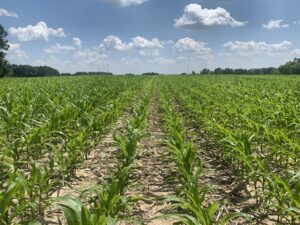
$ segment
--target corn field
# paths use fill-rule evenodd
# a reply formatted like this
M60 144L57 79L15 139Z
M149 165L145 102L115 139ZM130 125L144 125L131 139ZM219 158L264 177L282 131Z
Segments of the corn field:
M19 224L106 225L115 224L181 224L194 225L249 224L300 224L300 78L292 76L208 76L96 76L19 79L2 79L0 88L0 225Z

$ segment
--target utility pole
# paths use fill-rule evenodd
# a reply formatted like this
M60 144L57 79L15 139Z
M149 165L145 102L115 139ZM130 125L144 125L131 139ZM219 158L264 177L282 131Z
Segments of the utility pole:
M109 68L109 64L107 63L106 67L107 65L107 76L108 74Z

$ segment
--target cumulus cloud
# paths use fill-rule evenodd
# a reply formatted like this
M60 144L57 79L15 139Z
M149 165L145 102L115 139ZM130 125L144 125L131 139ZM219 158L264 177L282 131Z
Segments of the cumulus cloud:
M140 5L150 0L104 0L105 2L121 7L127 7L136 5Z
M53 46L52 46L49 48L44 49L45 52L51 54L65 53L70 51L74 51L76 48L72 46L64 45L62 45L58 43L57 43Z
M183 28L191 30L196 30L200 29L204 27L211 27L224 26L239 27L243 26L247 23L245 22L241 22L234 19L230 14L230 13L223 8L217 7L216 9L212 9L202 8L202 6L198 4L194 3L195 4L190 4L186 6L184 10L184 14L180 18L175 20L175 22L174 26L177 28Z
M149 49L145 50L140 50L139 53L140 55L145 56L151 56L155 57L160 56L160 51L157 49Z
M163 46L159 39L155 38L149 40L140 36L135 37L131 39L131 41L127 43L122 41L119 37L113 35L109 35L111 36L106 37L100 45L99 47L104 51L109 51L114 50L121 51L138 50L141 55L155 55L155 56L159 55L159 49L163 48Z
M18 18L18 15L16 13L12 12L8 12L7 10L0 8L0 18L2 16L11 17Z
M164 45L173 45L174 43L174 41L172 40L169 40L165 41L161 41L161 44Z
M82 42L78 37L74 37L73 39L73 43L75 47L80 48L81 48L82 44Z
M9 49L7 51L7 57L10 61L17 62L23 62L29 59L29 58L26 52L22 49L20 44L14 43L9 43Z
M58 43L55 44L55 45L48 48L44 49L45 52L51 54L65 53L77 50L81 48L81 40L78 38L73 38L73 45L62 45Z
M292 54L299 55L300 55L300 49L296 49L292 51Z
M103 54L96 48L92 48L80 49L78 48L77 50L72 52L72 56L65 59L62 57L51 54L46 57L41 57L40 59L33 61L33 65L47 65L57 69L61 72L71 72L73 73L79 71L105 71L106 69L106 64L109 63L107 55Z
M184 37L186 38L179 39L173 46L173 49L178 52L181 53L193 53L200 57L204 59L210 59L213 57L212 54L212 50L206 46L207 44L203 42L196 41L188 37Z
M289 24L285 24L283 19L273 20L273 19L271 20L266 24L261 25L266 29L271 30L273 29L286 28L291 26Z
M284 41L280 43L267 43L263 41L261 42L250 41L248 42L239 41L231 42L231 41L224 44L223 47L228 49L241 55L250 55L258 53L271 53L283 51L288 50L292 45L292 43L288 41Z
M38 22L35 26L29 25L25 27L17 27L19 28L11 27L9 30L10 34L17 37L19 41L25 42L28 41L32 41L43 40L48 41L49 37L52 36L60 37L64 37L66 36L63 29L61 28L56 29L50 28L49 29L47 25L45 22L41 21L42 22Z
M140 49L156 49L163 48L162 44L160 43L159 39L155 38L148 40L140 36L139 36L132 38L132 41L128 44L131 48Z
M137 58L127 57L122 57L121 60L122 64L123 64L127 66L133 66L142 65L142 61L141 60Z
M110 36L106 37L100 45L99 47L104 50L110 51L111 50L125 51L131 48L118 37L113 35L108 35Z
M177 56L177 61L182 62L187 62L188 60L188 58L184 56L179 56L178 58Z
M74 53L73 58L77 61L83 64L90 65L94 65L101 62L106 61L108 57L106 54L103 54L97 50L93 49L85 49L83 50L79 50Z

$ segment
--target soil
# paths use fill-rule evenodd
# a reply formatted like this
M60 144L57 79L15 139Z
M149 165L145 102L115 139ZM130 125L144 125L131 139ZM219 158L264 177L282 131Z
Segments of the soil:
M217 201L223 203L223 205L218 216L221 217L231 212L241 212L246 213L253 217L251 220L240 217L227 224L238 225L249 225L254 224L267 225L276 224L274 218L264 218L258 211L258 207L256 204L256 200L251 194L254 187L248 184L238 183L237 178L233 171L232 167L225 162L221 157L221 148L215 141L211 139L210 135L203 129L200 126L197 122L190 119L187 112L182 109L178 104L177 106L178 112L182 115L183 123L189 128L187 136L193 143L195 147L199 149L198 157L201 161L203 166L203 172L200 181L200 185L209 187L210 191L206 195L205 204L208 205Z
M90 186L97 185L103 183L103 181L108 179L115 170L117 166L118 161L117 157L118 149L115 143L114 139L114 135L118 130L122 128L130 113L125 112L125 114L118 119L116 123L112 126L111 131L102 139L100 144L95 148L91 151L88 157L79 167L75 172L75 176L64 186L60 188L55 192L52 195L53 198L66 195L80 196L81 192L85 190ZM59 210L51 209L47 214L46 220L45 224L58 224L58 218L65 224L62 214Z
M156 93L150 102L150 112L146 127L144 130L144 136L138 145L139 152L130 175L129 185L125 194L128 196L140 197L140 200L134 203L131 214L136 220L142 223L152 225L170 225L174 223L174 220L161 217L164 212L168 212L168 205L157 198L164 196L173 195L178 188L178 185L168 178L176 173L174 162L169 160L167 148L164 143L167 138L162 126L163 122L161 113L159 109L159 97ZM230 165L226 164L220 156L220 146L210 138L209 134L196 123L189 118L188 114L177 105L177 109L181 116L186 127L190 127L187 133L189 139L199 151L197 157L202 161L203 169L199 185L209 187L210 189L206 196L205 206L217 201L223 203L219 213L218 217L222 217L230 212L244 212L252 215L255 219L250 221L243 218L239 218L231 222L232 225L251 224L262 224L267 225L276 224L272 218L262 218L258 211L255 200L251 195L251 186L242 185L238 183L235 175ZM116 167L118 162L117 155L118 150L113 137L118 130L123 127L129 113L125 113L117 122L108 134L95 149L92 150L88 158L76 171L75 176L69 183L53 194L54 197L70 194L79 196L81 192L91 185L96 184L100 184L109 178ZM50 210L47 215L47 224L58 224L58 218L62 218L61 211ZM120 221L119 225L137 224L137 222Z
M145 136L138 145L139 154L135 162L135 166L131 174L130 186L128 188L127 195L134 196L139 196L144 199L136 202L133 208L133 216L143 223L151 225L170 225L174 223L173 220L160 218L152 219L162 215L162 212L168 207L165 203L157 199L159 197L174 194L174 184L167 179L172 172L173 163L165 160L167 160L168 151L164 145L164 140L166 140L166 135L163 131L161 125L162 125L161 116L159 111L158 96L155 96L152 101L147 127L144 132ZM129 222L123 222L120 224L133 224Z

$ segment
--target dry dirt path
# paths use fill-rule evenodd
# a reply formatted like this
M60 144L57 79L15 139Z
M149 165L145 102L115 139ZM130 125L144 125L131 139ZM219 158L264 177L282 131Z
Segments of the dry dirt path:
M175 221L167 219L160 219L150 220L161 215L161 211L165 209L166 205L162 202L156 200L156 198L170 194L174 194L174 185L166 179L170 175L172 163L166 160L167 150L163 143L166 137L162 129L162 123L159 111L159 102L158 95L155 95L152 100L147 127L144 129L145 136L138 145L139 153L135 161L135 167L131 173L130 184L128 188L127 195L138 196L142 197L144 199L135 203L133 207L133 216L144 222L145 224L154 225L171 225ZM133 224L128 222L123 222L120 224Z

